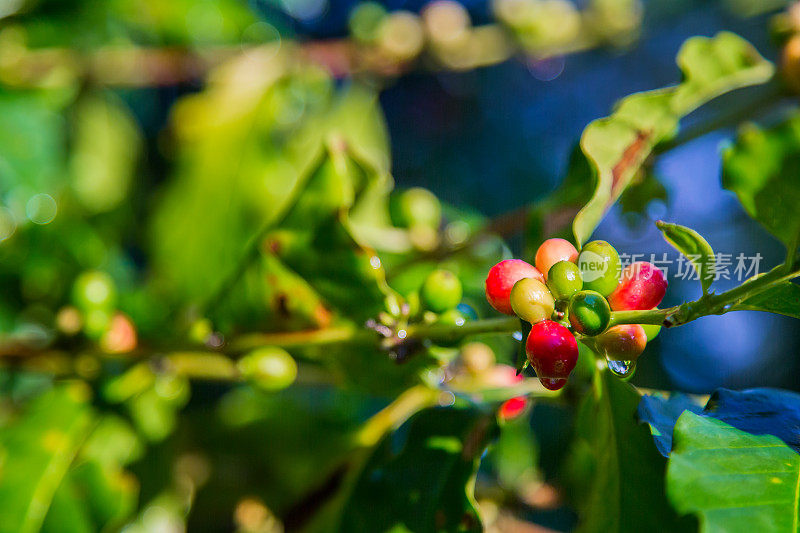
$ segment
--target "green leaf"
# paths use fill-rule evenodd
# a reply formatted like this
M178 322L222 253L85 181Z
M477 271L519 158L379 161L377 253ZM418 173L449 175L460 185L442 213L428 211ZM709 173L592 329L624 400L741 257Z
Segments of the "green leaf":
M358 200L370 177L369 173L351 157L343 140L333 140L328 142L317 164L298 188L296 200L276 225L276 229L265 236L268 248L289 267L303 277L326 300L359 322L382 310L384 297L391 291L386 283L384 269L375 252L357 239L349 220L349 210Z
M70 159L70 185L75 196L83 207L90 213L104 212L119 206L128 196L142 142L137 126L128 109L120 102L108 95L97 94L85 97L76 104L73 120L73 141Z
M359 478L344 512L340 530L345 531L481 531L481 522L472 492L476 473L481 455L490 439L496 435L496 422L475 409L429 409L418 414L409 421L405 443L399 451L392 451L396 447L391 436L386 438L374 453Z
M756 436L736 429L721 421L686 412L678 420L674 432L674 448L669 460L667 475L667 492L672 503L679 512L696 514L700 519L702 531L749 532L798 532L800 497L800 456L776 437L771 435Z
M596 173L596 186L593 196L573 220L573 230L578 248L588 239L607 211L631 182L656 145L673 137L677 131L680 118L711 99L735 89L765 82L772 77L773 67L748 42L732 33L722 32L712 38L694 37L685 42L678 54L677 62L684 76L683 82L677 86L631 95L621 101L611 116L594 121L586 127L581 138L581 148Z
M800 236L800 214L796 208L800 203L800 181L796 178L800 172L800 114L796 114L787 121L769 129L762 129L754 125L748 125L742 128L735 143L723 153L722 185L735 193L747 213L761 224L789 248L789 256L793 258Z
M715 256L713 250L707 241L696 231L687 227L657 220L656 225L661 231L666 241L668 242L692 262L701 282L703 294L707 294L709 288L715 277Z
M763 311L787 316L795 318L800 318L800 286L789 281L785 281L774 286L762 292L748 298L734 305L732 310L740 310Z
M666 461L658 452L646 426L638 423L635 417L641 396L633 387L603 370L595 374L593 391L584 399L576 418L576 433L570 467L572 473L573 495L580 514L579 532L667 531L682 530L686 525L674 514L667 501L663 483Z
M0 433L0 518L0 531L98 531L120 525L135 509L138 486L136 480L122 470L121 464L132 459L130 447L133 436L130 429L121 419L105 417L98 422L88 403L89 391L83 383L77 382L60 386L42 394L30 403L21 415Z
M0 519L0 532L19 533L38 531L42 525L52 501L78 452L80 446L89 433L91 424L91 414L86 403L89 393L85 385L76 383L56 388L38 397L18 420L3 430L0 436L0 452L2 459L0 466Z
M497 440L490 449L489 456L490 461L501 485L517 490L521 494L530 489L541 477L538 467L539 451L537 442L531 427L530 417L522 416L515 419L505 421L500 428L500 433Z

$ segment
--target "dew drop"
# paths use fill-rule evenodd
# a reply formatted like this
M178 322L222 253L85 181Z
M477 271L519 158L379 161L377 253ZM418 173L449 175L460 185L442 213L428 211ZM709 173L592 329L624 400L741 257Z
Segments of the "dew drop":
M546 389L554 391L561 389L565 385L567 381L566 379L548 378L539 378L541 383Z
M607 365L609 370L614 374L619 377L624 378L629 377L635 372L636 366L635 361L607 360Z

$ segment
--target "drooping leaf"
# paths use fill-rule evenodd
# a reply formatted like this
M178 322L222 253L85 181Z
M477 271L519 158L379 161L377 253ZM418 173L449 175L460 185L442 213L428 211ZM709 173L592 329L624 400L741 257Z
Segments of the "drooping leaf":
M663 490L663 480L666 464L658 452L647 429L636 421L636 411L641 397L633 387L607 372L603 371L595 374L593 392L587 395L581 406L576 419L576 433L573 445L572 468L577 478L571 481L575 488L573 493L580 516L579 530L586 532L667 531L683 530L686 526L670 508Z
M763 311L787 316L795 318L800 318L800 285L787 281L778 284L762 292L748 298L734 305L732 310L742 310Z
M667 494L678 512L698 515L702 532L727 531L789 532L798 530L800 495L797 488L800 477L800 456L776 437L771 435L756 436L734 428L722 421L685 411L678 420L674 432L674 448L668 463L667 474Z
M496 423L477 411L469 409L429 409L418 414L408 422L408 433L400 451L394 451L391 437L385 439L370 459L361 475L346 507L341 524L341 531L372 531L377 532L400 531L481 531L481 520L472 494L474 479L480 457L488 442L495 435Z
M679 416L686 410L697 413L702 411L702 406L686 395L677 392L672 394L666 399L650 395L644 395L641 400L637 409L637 416L640 421L648 424L657 448L664 457L668 457L672 449L673 428Z
M706 240L696 231L687 227L657 220L656 225L661 231L665 239L669 243L690 260L698 274L702 286L703 294L707 294L708 290L716 275L715 265L716 259L712 248Z
M784 390L768 388L757 388L743 391L736 391L725 389L717 389L707 403L703 414L716 418L738 429L756 435L770 434L776 436L800 453L800 394Z
M800 172L800 115L796 114L785 122L768 129L762 129L754 125L748 125L741 130L736 142L723 153L722 186L736 194L745 211L788 247L794 247L790 255L796 250L800 236L800 214L796 206L800 204L800 181L796 178Z
M270 250L303 278L329 302L350 316L360 321L372 316L382 308L384 296L391 291L386 283L383 267L375 252L358 241L351 228L348 213L367 184L368 174L347 152L347 147L334 141L325 148L318 163L302 185L302 192L276 226L275 231L268 233L265 239Z
M685 42L678 54L677 62L684 76L682 83L676 86L632 95L622 100L611 116L594 121L586 127L581 138L581 148L595 171L596 187L593 196L573 220L573 230L578 248L588 239L607 211L631 181L657 144L673 137L677 130L680 118L706 102L728 91L765 82L772 76L773 68L749 43L732 33L721 32L713 38L693 37Z
M298 200L326 199L325 191L305 194L304 186L310 173L315 171L323 145L334 136L372 170L356 184L340 183L353 189L327 199L328 208L341 199L335 210L357 208L359 192L369 189L374 194L387 194L391 188L385 127L374 92L355 85L334 95L330 75L312 66L293 66L293 51L289 48L276 55L265 49L225 65L215 71L206 90L177 102L173 116L173 128L176 133L178 160L174 179L168 184L154 214L151 230L154 266L158 276L176 288L177 295L184 300L201 301L236 269L254 238L271 222L275 227L294 208ZM305 204L318 223L331 209L315 212L313 203ZM359 216L359 229L369 216ZM262 315L265 320L271 317L267 308ZM298 244L312 246L310 239Z
M735 391L720 388L716 390L702 409L691 397L678 393L672 393L668 399L653 395L644 396L639 404L638 413L639 420L650 425L656 445L666 458L671 450L673 429L677 420L682 413L687 410L702 416L715 418L744 431L757 435L768 434L776 436L795 449L800 450L800 394L784 390L763 388Z

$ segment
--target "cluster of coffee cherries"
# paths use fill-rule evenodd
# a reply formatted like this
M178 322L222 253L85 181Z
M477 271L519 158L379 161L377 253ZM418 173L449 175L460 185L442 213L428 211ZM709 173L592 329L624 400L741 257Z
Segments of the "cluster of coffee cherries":
M133 351L137 346L138 339L136 327L129 316L118 310L118 293L116 285L108 272L89 270L82 273L75 279L72 289L72 305L66 305L59 310L55 318L55 325L58 331L66 337L73 337L82 333L86 338L96 343L103 352L114 354L121 354Z
M555 391L564 386L578 359L577 337L606 358L609 369L616 374L625 377L633 373L637 359L649 341L659 333L660 326L628 324L609 327L612 311L633 310L649 310L658 306L666 293L667 281L662 271L649 262L634 262L622 269L619 254L608 242L598 240L587 243L579 252L569 241L554 238L545 241L536 252L534 266L522 260L512 259L501 261L490 269L486 282L486 298L493 308L504 314L515 315L532 325L525 344L528 361L544 386Z

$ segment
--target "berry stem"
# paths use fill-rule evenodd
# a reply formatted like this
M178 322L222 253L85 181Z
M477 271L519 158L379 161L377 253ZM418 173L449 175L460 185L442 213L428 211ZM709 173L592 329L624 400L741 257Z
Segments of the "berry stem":
M465 336L469 335L489 333L508 333L520 330L520 320L516 317L505 317L468 321L460 326L439 323L410 325L405 331L405 338L428 339L435 341L456 341Z

